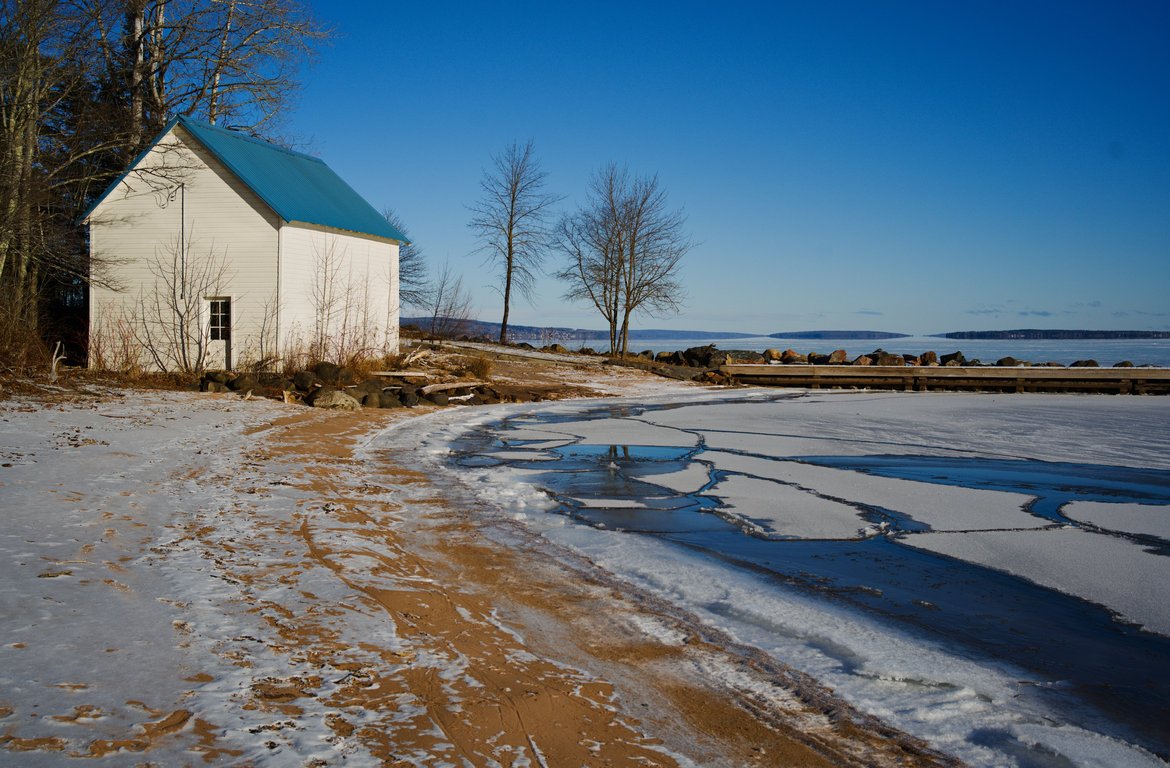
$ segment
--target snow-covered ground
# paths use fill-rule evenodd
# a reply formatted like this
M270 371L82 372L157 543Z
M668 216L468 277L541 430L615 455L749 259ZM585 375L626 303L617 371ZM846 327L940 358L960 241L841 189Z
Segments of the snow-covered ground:
M963 612L980 613L980 605L939 603L939 595L963 595L963 585L914 583L914 578L875 573L866 581L864 556L883 567L942 568L993 588L980 599L997 600L996 583L1033 601L1050 594L1057 611L1096 622L1091 630L1108 646L1110 634L1151 657L1127 661L1162 671L1168 666L1170 558L1170 398L1092 396L740 391L674 394L663 398L511 407L491 412L438 412L406 432L390 429L378 445L410 453L548 541L551 551L570 551L786 663L817 677L859 707L975 765L1166 765L1139 742L1164 754L1170 741L1165 724L1128 722L1107 706L1097 707L1039 660L1035 666L929 626L931 613L965 628ZM767 558L782 559L788 543L817 558L860 558L849 574L862 598L815 588L819 573L793 575ZM619 529L643 515L662 515L670 497L713 502L739 540L709 527L710 514L689 508L690 524L637 536ZM871 457L896 458L912 472L903 478L865 466ZM1152 679L1145 694L1165 707L1169 682ZM947 462L951 469L913 471L922 457ZM659 471L643 446L665 448ZM1005 613L1006 635L1029 623ZM910 592L900 605L892 587ZM582 463L593 447L596 467ZM478 455L453 465L468 450Z

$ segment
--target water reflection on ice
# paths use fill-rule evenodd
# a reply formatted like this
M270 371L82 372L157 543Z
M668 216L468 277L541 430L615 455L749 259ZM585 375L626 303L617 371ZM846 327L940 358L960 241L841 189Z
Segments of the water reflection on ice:
M626 404L591 410L560 404L463 436L454 448L465 469L491 463L477 478L503 507L523 494L513 483L538 488L554 500L543 508L585 525L564 527L530 517L552 542L567 546L827 681L859 704L975 763L1029 764L1054 753L1082 765L1102 749L1112 763L1140 764L1154 758L1094 733L1095 729L1170 756L1170 603L1160 594L1170 582L1170 479L1170 400L1156 398L835 393L807 397L751 395L737 402ZM984 669L924 650L901 632L929 640ZM1003 675L1028 683L1005 694ZM818 610L798 601L795 595L811 596ZM830 605L856 612L846 621Z

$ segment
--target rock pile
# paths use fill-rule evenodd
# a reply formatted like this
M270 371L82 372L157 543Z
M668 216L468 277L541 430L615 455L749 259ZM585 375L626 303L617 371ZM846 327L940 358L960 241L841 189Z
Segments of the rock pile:
M846 350L838 349L826 354L814 352L803 354L791 349L768 349L761 353L744 350L719 350L713 344L674 352L642 352L637 357L665 365L709 369L716 369L723 365L742 364L887 366L961 367L996 366L1026 366L1065 367L1061 364L1053 362L1035 363L1008 356L991 363L985 363L977 359L967 359L961 351L940 355L932 350L919 354L896 354L879 348L871 353L859 355L850 361ZM1095 359L1073 361L1068 367L1100 367ZM1135 367L1131 361L1122 361L1112 367Z
M204 374L200 382L200 392L232 392L302 403L313 407L339 409L414 407L421 404L448 405L454 400L468 404L485 404L536 398L481 382L452 382L434 385L420 385L409 377L390 372L361 380L350 369L323 361L311 369L299 371L291 376L274 373L239 373L223 371L210 371Z

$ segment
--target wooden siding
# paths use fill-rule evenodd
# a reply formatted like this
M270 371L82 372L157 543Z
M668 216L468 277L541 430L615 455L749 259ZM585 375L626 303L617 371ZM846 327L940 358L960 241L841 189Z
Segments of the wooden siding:
M182 127L175 127L90 215L90 248L95 260L109 265L99 277L113 285L109 289L96 282L91 290L91 366L103 362L121 366L140 339L127 338L132 328L143 329L143 318L159 291L158 271L169 271L182 232L188 244L188 273L210 264L223 264L221 282L203 293L232 299L232 368L265 357L279 358L306 351L316 332L323 271L334 269L332 312L326 312L333 351L359 343L368 352L398 351L398 245L383 240L284 222L245 185L197 143L185 140ZM137 362L147 368L157 368L150 356L139 349ZM225 361L209 360L206 367L220 368Z
M260 328L273 322L276 294L278 217L243 184L200 146L181 141L180 128L175 128L90 215L90 247L95 259L110 265L104 275L118 290L94 286L91 293L91 365L94 342L100 342L103 334L126 333L112 327L117 319L135 318L140 327L144 303L151 304L159 265L167 272L182 232L188 244L188 272L196 272L208 265L222 264L222 279L205 293L232 299L232 364L257 358L262 350ZM143 354L142 364L154 367L148 356ZM274 354L270 340L262 351Z
M379 355L397 351L399 318L398 295L398 246L385 241L360 237L306 225L289 224L281 229L281 299L280 344L287 352L341 359L356 351ZM322 328L327 339L324 350L317 349Z

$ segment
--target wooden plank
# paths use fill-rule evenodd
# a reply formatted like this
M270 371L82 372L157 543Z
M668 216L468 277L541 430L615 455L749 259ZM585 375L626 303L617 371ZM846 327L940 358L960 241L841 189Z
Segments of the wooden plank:
M909 391L928 391L934 389L989 389L1015 391L1057 390L1146 394L1170 393L1170 368L1116 368L1028 367L856 366L778 365L743 364L722 366L720 370L723 374L743 382L784 386L893 388Z

